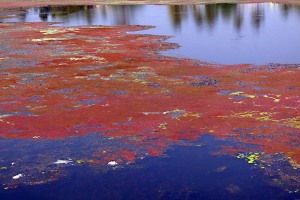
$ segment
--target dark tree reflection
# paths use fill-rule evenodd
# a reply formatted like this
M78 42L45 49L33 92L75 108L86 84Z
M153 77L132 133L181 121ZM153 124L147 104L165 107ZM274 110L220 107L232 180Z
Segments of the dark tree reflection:
M243 23L243 12L242 7L238 5L236 8L234 18L234 26L237 31L240 31Z
M294 11L297 12L300 16L300 7L299 5L285 4L280 4L279 6L282 14L283 16L288 17L288 15Z
M47 21L48 19L49 14L51 10L48 6L46 7L44 7L40 8L39 15L40 19L43 21Z
M183 25L183 23L189 23L190 18L198 27L205 25L212 29L220 20L224 23L233 25L236 31L240 31L246 19L249 19L248 13L250 12L250 17L249 21L256 30L259 30L264 20L264 10L266 6L279 8L283 16L288 17L287 15L300 13L300 5L284 4L272 4L274 3L266 4L242 4L222 3L220 4L186 5L169 5L167 9L170 19L169 23L176 29L180 29ZM94 24L101 24L104 20L106 24L115 25L127 25L134 24L138 19L140 17L142 5L131 5L115 6L100 5L96 6L48 6L32 9L39 17L39 21L57 21L74 23L81 22L85 23L89 25ZM17 14L18 21L27 21L27 15L32 14L29 10ZM142 26L144 24L139 22Z
M115 17L115 23L118 25L130 25L135 13L139 7L139 6L126 5L124 6L111 6L110 8L110 12L113 12L113 14Z
M205 5L205 15L207 23L211 26L213 26L218 16L217 7L217 5L213 4L207 4L209 5Z
M187 17L187 6L181 5L170 5L169 8L169 12L171 17L172 23L173 24L175 28L180 28L183 20Z
M93 18L92 13L94 6L47 6L39 8L39 16L42 21L47 21L50 16L54 18L58 18L62 17L69 18L71 14L76 13L80 11L85 11L85 13L82 17L86 18L88 22L90 22L91 23Z
M55 19L56 18L63 18L64 20L74 18L78 18L79 21L85 19L88 24L93 24L93 22L97 20L96 14L100 14L100 15L104 20L111 14L114 18L114 23L117 25L130 25L135 13L141 6L133 6L129 5L119 6L108 6L102 5L104 6L48 6L39 8L39 16L42 21L47 21L50 16Z
M215 24L218 19L219 16L221 15L223 19L229 22L229 21L233 21L234 25L234 27L238 30L240 30L243 22L243 7L237 4L217 4L213 5L196 5L192 6L192 15L196 24L199 26L206 24L210 26L211 28Z
M204 22L203 11L199 5L196 5L192 6L193 13L193 17L197 25L201 26L203 23Z
M221 13L223 18L227 20L228 20L233 16L237 9L237 4L229 4L225 3L223 4L217 4L218 6L218 11L219 9Z
M257 29L258 31L264 19L264 9L262 5L257 3L258 4L254 4L251 10L251 14L253 27Z

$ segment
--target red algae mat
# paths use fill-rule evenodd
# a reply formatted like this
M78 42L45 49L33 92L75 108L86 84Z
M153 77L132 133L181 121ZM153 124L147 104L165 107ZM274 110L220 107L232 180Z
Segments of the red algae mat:
M161 156L170 146L198 141L204 134L210 134L220 139L232 140L240 145L224 146L222 151L216 154L227 153L245 160L250 164L265 170L267 174L277 173L283 181L287 181L297 188L300 184L299 174L300 154L299 140L300 128L300 95L300 65L269 64L264 66L242 65L226 66L207 63L196 60L163 56L156 52L178 47L177 45L165 42L167 36L128 34L130 32L152 28L144 26L120 26L116 27L102 26L74 27L56 27L48 23L0 23L0 122L1 126L0 135L4 138L10 139L59 140L72 137L79 139L91 133L102 133L104 138L120 140L127 145L106 147L105 153L95 151L90 162L102 165L132 162L144 155ZM275 155L280 155L280 161L289 163L288 170L276 172L270 167L277 162ZM76 162L80 164L89 161L81 159Z

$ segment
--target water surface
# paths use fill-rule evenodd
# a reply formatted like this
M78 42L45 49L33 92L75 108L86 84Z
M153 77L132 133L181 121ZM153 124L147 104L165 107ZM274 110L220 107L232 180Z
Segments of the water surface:
M66 200L81 199L89 199L93 200L104 199L186 199L194 200L205 199L254 199L258 200L271 199L295 199L300 195L294 194L290 194L278 187L273 186L268 183L273 180L264 175L262 170L251 168L247 163L228 155L224 156L212 156L211 153L219 150L221 146L230 144L230 141L221 141L209 135L205 135L198 141L199 145L187 146L177 146L166 152L166 157L148 157L133 164L128 166L115 168L112 170L106 171L99 167L75 166L68 166L67 170L63 171L64 175L59 181L51 182L46 184L30 186L26 185L21 185L17 188L12 190L0 190L0 196L7 200L19 199L26 200L39 200L62 199ZM21 145L22 149L29 150L29 145L26 149L27 141L8 141L13 145ZM43 145L57 147L58 142L46 141L39 141ZM67 148L73 149L77 144L73 147L69 146L72 139L67 139ZM41 155L48 148L41 148ZM22 152L18 154L27 157ZM53 147L49 149L53 152Z
M152 5L120 6L76 6L58 7L52 6L28 9L26 13L18 18L7 19L3 22L12 21L22 21L37 22L41 21L56 22L62 22L64 26L103 25L151 25L157 27L140 33L175 36L168 41L179 43L181 47L175 50L169 51L165 54L175 56L195 58L205 61L224 64L236 64L240 63L263 64L272 63L295 64L300 62L300 6L270 3L263 4L225 4L191 5L187 6L181 5L166 6Z

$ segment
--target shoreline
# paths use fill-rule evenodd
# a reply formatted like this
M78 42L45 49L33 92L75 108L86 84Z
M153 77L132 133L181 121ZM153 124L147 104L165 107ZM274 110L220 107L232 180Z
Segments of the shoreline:
M111 1L105 0L96 0L84 1L80 0L74 1L69 0L53 1L45 0L41 1L31 0L21 0L12 2L5 0L0 0L0 8L4 8L27 7L31 7L51 5L63 6L64 5L183 5L204 4L227 3L243 3L241 4L248 3L277 3L292 4L296 4L294 5L300 4L300 0L278 0L274 1L270 0L212 0L214 1L208 0L195 0L189 1L167 0L115 0Z

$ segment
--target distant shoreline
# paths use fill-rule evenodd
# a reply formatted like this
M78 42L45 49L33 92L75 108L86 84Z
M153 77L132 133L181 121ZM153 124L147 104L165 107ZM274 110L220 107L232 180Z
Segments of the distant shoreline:
M35 0L20 0L16 1L0 0L0 8L26 7L40 6L53 5L142 5L151 4L156 5L154 4L161 5L180 5L199 4L222 3L277 3L296 4L300 4L300 0L275 0L277 1L271 0L187 0L183 1L177 0L87 0L49 0L43 0L39 1Z

